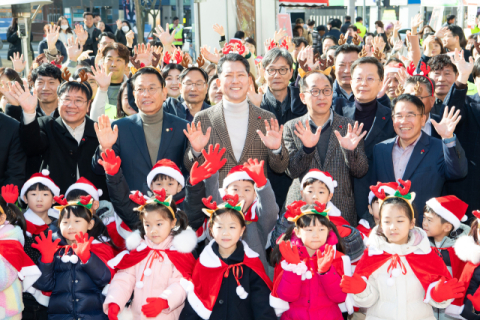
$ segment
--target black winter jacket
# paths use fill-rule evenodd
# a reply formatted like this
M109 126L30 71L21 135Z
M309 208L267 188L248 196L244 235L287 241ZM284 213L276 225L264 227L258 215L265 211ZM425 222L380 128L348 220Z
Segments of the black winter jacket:
M474 271L473 275L471 279L465 295L464 302L464 308L461 314L461 315L464 319L471 320L480 320L480 312L477 312L474 308L472 303L467 297L469 294L473 296L477 290L480 286L480 267L477 267Z

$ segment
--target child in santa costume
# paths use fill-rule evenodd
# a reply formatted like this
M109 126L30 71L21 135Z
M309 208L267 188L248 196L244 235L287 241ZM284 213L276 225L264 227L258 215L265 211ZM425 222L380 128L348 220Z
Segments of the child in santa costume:
M350 258L352 262L358 261L362 256L364 249L364 244L360 232L349 224L341 215L340 210L330 201L333 197L334 190L337 186L337 182L333 178L328 172L324 172L317 169L311 169L303 178L300 185L301 189L302 199L307 205L313 205L317 202L327 204L328 214L330 220L336 227L343 242L346 253ZM285 217L285 212L279 220L278 218L272 237L272 241L276 242L285 231L294 224Z
M48 307L48 319L82 319L103 320L108 319L103 310L103 299L102 290L110 281L115 271L107 266L108 261L114 257L113 250L110 243L106 241L105 229L101 221L95 220L91 210L93 203L91 196L81 196L80 200L68 201L61 196L54 199L61 205L54 208L60 212L58 222L60 232L57 239L53 241L51 230L46 237L42 232L32 247L38 249L42 255L38 265L43 274L35 284L35 288L44 291L52 291Z
M24 307L22 300L22 293L29 289L33 284L40 277L41 273L39 269L25 252L23 248L24 240L25 222L21 212L14 204L17 200L19 195L18 191L18 187L12 185L2 186L2 193L0 199L0 318L3 319L13 320L22 319L22 311Z
M130 252L125 251L108 263L118 271L110 284L103 308L109 319L117 319L117 315L124 309L133 291L134 297L130 310L133 314L133 319L158 319L171 320L178 319L186 298L186 291L180 284L181 279L191 277L195 260L191 252L196 247L196 235L188 226L186 214L177 209L171 195L166 197L165 189L155 190L155 196L147 200L142 196L134 199L139 206L137 210L141 224L140 232L137 231L127 239L127 245Z
M28 209L24 213L24 217L26 221L26 233L24 250L27 254L34 262L38 261L41 255L39 251L32 247L35 237L41 234L47 235L49 230L55 233L58 231L57 222L59 212L51 207L55 202L54 197L59 195L60 189L49 176L49 170L42 170L42 172L33 174L31 178L25 182L20 193L20 199L28 205ZM33 319L47 319L47 308L49 300L49 293L43 292L32 287L30 287L27 292L23 294L25 308L23 312L24 318Z
M360 307L367 308L366 320L391 319L430 320L435 319L432 307L445 308L456 298L462 296L464 289L463 284L456 279L452 279L443 261L430 246L427 235L422 229L415 227L414 209L411 204L415 197L415 193L409 193L411 182L399 180L400 185L393 196L386 196L384 192L375 193L380 201L380 224L373 229L368 240L369 246L358 264L352 277L344 275L340 284L343 292L348 293L353 293L355 304Z
M243 212L244 200L239 203L239 195L226 195L224 199L225 203L218 206L216 202L212 202L212 197L203 200L207 209L203 209L209 218L209 230L213 238L200 255L195 265L191 282L181 281L187 292L187 301L180 317L181 320L217 319L242 320L258 319L277 320L274 310L269 305L269 297L273 283L266 274L258 253L254 252L242 238L246 229L245 217Z
M300 206L295 203L291 203L285 217L294 224L289 227L273 251L272 262L275 266L274 287L270 301L271 306L279 310L278 315L283 312L281 319L320 319L339 320L343 319L341 307L353 314L353 301L351 296L346 304L347 295L341 291L340 286L341 277L345 271L350 275L350 259L344 252L343 244L336 227L329 218L326 204L305 205L305 202L299 201Z

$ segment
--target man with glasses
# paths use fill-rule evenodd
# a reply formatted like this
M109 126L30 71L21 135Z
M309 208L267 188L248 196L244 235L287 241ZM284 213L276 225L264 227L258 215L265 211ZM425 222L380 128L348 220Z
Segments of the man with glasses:
M384 72L383 66L376 58L370 57L364 57L354 61L350 69L352 79L351 86L354 97L353 103L339 97L333 102L335 112L350 119L364 124L363 130L367 132L364 140L365 152L367 156L370 170L365 177L354 179L354 191L356 211L358 216L371 222L371 216L368 212L368 198L369 188L371 184L371 176L373 160L373 149L376 144L380 142L395 136L391 115L391 109L383 105L377 100L377 96L383 86Z
M158 160L168 159L174 162L179 168L183 168L183 158L187 144L187 140L183 132L187 127L188 122L164 111L162 105L167 95L164 79L158 71L151 67L145 67L138 70L130 80L133 86L135 102L139 110L137 114L115 121L111 126L109 116L103 115L99 118L96 132L100 146L94 156L92 164L95 174L105 175L104 168L98 162L101 157L101 153L108 149L113 149L122 160L121 167L124 176L130 190L139 190L145 194L150 190L146 182L147 175ZM183 198L185 193L181 192L176 195L175 200Z
M211 106L204 101L208 90L207 81L208 83L208 74L203 69L196 67L192 67L183 70L179 76L179 87L181 95L183 101L181 102L175 99L170 99L170 103L166 103L164 107L166 112L173 114L192 123L194 117L197 113L210 107Z
M426 122L425 107L421 99L409 94L403 94L394 100L394 108L391 116L397 136L376 145L374 149L374 162L372 168L371 184L375 184L379 181L384 183L395 182L401 179L411 181L411 190L417 195L413 204L416 211L416 225L421 227L423 219L423 209L427 201L432 198L441 196L445 181L450 180L460 179L466 176L468 172L468 165L465 153L454 133L455 128L460 119L458 112L446 112L440 123L432 122L432 124L442 139L433 138L421 131Z
M48 116L40 117L36 116L35 112L37 101L36 97L29 92L27 82L23 81L25 91L18 82L11 87L11 94L20 102L23 112L23 120L20 126L20 142L25 152L27 157L42 156L42 165L36 170L48 169L51 177L60 188L61 194L65 193L69 186L76 182L80 177L84 177L93 183L96 187L105 191L106 187L105 177L97 175L91 170L91 160L98 146L98 142L94 128L94 122L86 115L91 99L92 90L86 82L82 83L73 81L63 83L57 90L59 101L58 107L59 115L56 119ZM108 200L108 192L104 192L103 198Z
M296 200L300 199L300 186L297 178L302 179L313 168L328 172L339 185L333 196L332 202L341 212L343 217L353 226L357 226L357 216L355 212L355 204L353 194L352 177L360 178L368 172L368 161L364 149L364 137L367 133L362 131L363 125L335 113L332 109L332 80L319 71L313 71L306 74L304 78L300 80L300 97L307 107L308 113L300 118L292 120L286 123L284 133L284 141L290 155L290 160L287 173L295 180L291 190Z

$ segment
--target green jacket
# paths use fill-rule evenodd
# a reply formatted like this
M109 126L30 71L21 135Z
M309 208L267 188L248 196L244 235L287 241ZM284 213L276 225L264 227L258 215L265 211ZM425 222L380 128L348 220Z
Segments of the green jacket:
M360 34L361 37L363 38L367 31L366 27L361 23L363 22L356 22L354 25L361 31Z

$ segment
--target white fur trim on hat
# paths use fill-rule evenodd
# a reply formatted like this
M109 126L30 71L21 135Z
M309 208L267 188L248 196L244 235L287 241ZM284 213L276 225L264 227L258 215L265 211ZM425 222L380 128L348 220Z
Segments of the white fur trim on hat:
M312 178L316 179L326 184L327 187L332 195L334 192L334 188L338 187L337 186L337 181L330 177L324 174L324 172L313 170L314 171L309 171L303 178L300 186L301 190L303 190L303 186L307 179Z
M443 218L453 225L454 228L453 231L457 230L460 226L460 221L455 215L440 204L436 199L437 198L433 198L429 200L426 203L430 208L434 210L435 213ZM467 217L465 214L462 218L462 221L466 221Z
M249 180L253 181L253 179L249 176L247 172L243 171L238 171L227 175L223 181L223 188L225 189L232 183L236 181L245 180Z
M23 202L24 200L24 196L27 190L32 186L37 183L40 183L46 186L50 189L54 196L59 196L60 192L60 188L51 180L47 178L37 176L26 181L24 185L22 187L20 194L20 198ZM41 171L43 175L47 176L49 175L49 171L45 169Z
M163 174L168 176L176 180L183 188L185 185L185 179L183 175L177 170L170 167L165 166L161 166L151 170L147 176L147 183L149 188L155 176L159 174Z
M94 200L99 201L99 197L102 196L103 192L101 189L95 189L92 185L81 183L73 183L67 190L65 194L65 199L71 191L76 190L82 190L86 192L90 195L91 195Z

